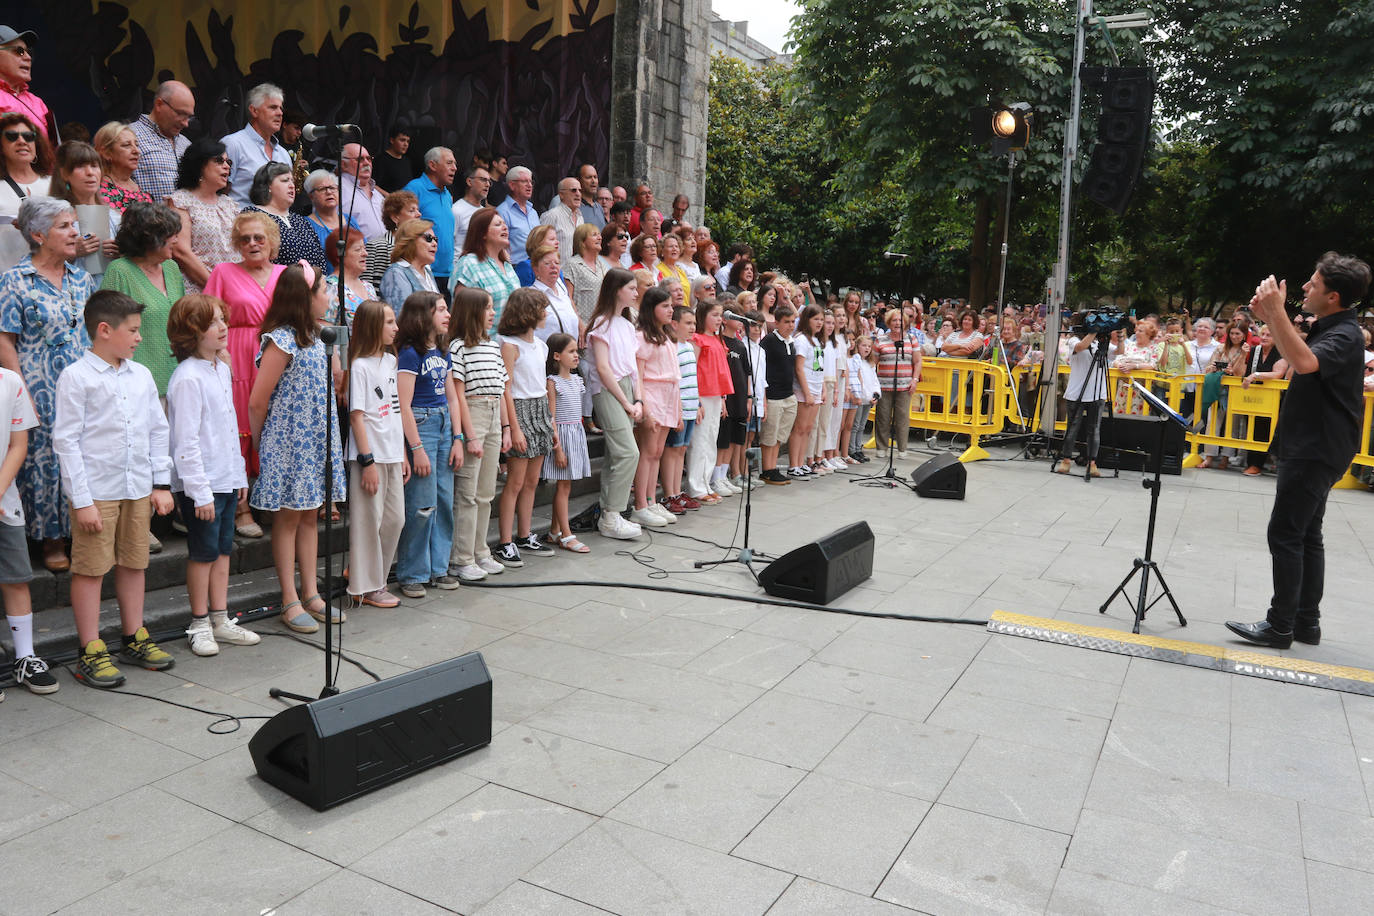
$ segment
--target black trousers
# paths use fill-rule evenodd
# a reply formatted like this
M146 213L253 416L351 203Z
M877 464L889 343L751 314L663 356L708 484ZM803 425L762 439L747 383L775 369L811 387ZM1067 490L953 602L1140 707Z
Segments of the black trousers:
M1086 422L1086 453L1089 461L1097 461L1100 437L1100 423L1104 400L1082 401L1071 401L1067 402L1068 407L1067 426L1059 453L1061 459L1073 453L1075 446L1080 421Z
M1295 626L1310 627L1318 624L1324 587L1324 547L1322 524L1329 493L1344 471L1316 461L1285 459L1280 461L1274 503L1267 533L1272 562L1273 595L1266 619L1279 632L1291 632Z

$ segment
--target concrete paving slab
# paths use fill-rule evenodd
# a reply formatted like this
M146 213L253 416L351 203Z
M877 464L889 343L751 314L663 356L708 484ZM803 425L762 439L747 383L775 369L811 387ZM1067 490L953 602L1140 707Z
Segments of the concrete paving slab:
M851 916L900 916L914 912L909 909L804 878L797 877L769 911L767 916L830 916L841 913Z
M1309 912L1315 916L1329 916L1374 910L1374 876L1366 871L1343 868L1316 861L1307 861L1307 872L1309 895Z
M1096 756L1100 751L1110 720L1034 704L1001 698L990 698L962 691L956 685L926 720L930 723L1061 751Z
M272 916L312 916L326 912L338 916L369 916L383 912L389 916L438 916L451 912L417 897L349 871L340 869L332 875L276 908Z
M811 769L854 728L864 716L863 712L844 706L778 692L766 694L708 737L706 744L790 766Z
M1061 753L1027 745L981 736L973 745L939 796L940 804L1066 834L1072 833L1093 775L1094 761L1086 756Z
M543 913L549 916L593 916L610 912L599 908L589 906L567 897L521 881L512 884L476 912L476 916L538 916Z
M50 823L54 823L77 811L73 805L38 789L12 776L0 775L0 843L35 831Z
M718 723L712 719L586 691L579 691L551 704L525 721L530 727L664 763L674 761L718 727Z
M721 641L694 658L684 666L685 670L766 689L774 687L813 655L811 651L799 643L776 637L741 631L733 631Z
M815 771L894 793L932 801L937 799L977 738L973 734L876 714L867 714L816 767Z
M242 823L273 806L287 800L289 796L258 778L251 759L245 748L238 747L227 750L215 757L201 761L152 783L156 788L237 822Z
M1369 806L1357 756L1349 742L1331 742L1233 725L1231 729L1230 781L1233 786L1313 803L1358 814L1368 814Z
M1188 773L1200 778L1224 782L1230 771L1230 732L1213 720L1194 718L1175 711L1139 706L1122 706L1113 718L1102 754L1102 760L1123 762L1165 773Z
M919 721L924 720L939 703L949 686L938 682L923 683L896 678L848 667L823 663L813 660L802 665L777 686L778 691L848 706L862 712L874 712Z
M1106 875L1084 873L1065 869L1060 872L1046 913L1055 916L1081 916L1104 913L1138 913L1165 912L1179 916L1232 916L1243 911L1222 908L1205 903L1113 880Z

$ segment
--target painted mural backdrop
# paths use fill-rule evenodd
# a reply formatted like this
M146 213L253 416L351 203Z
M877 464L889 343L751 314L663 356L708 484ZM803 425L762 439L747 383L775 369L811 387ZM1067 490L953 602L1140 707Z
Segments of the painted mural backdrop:
M158 81L176 77L193 87L198 117L188 134L221 136L244 125L246 89L266 79L284 88L287 104L317 123L357 123L363 127L375 154L391 124L411 125L414 151L441 144L453 147L461 166L476 147L487 146L535 169L540 204L552 197L555 181L582 162L595 162L604 175L609 157L613 0L363 0L354 4L312 0L129 0L123 3L94 0L47 0L43 3L0 4L10 25L38 30L41 40L33 87L55 107L58 120L133 119L147 109Z

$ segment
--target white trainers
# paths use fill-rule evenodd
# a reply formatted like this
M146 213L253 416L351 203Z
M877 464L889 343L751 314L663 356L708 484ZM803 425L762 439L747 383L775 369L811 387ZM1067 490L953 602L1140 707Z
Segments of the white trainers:
M827 459L828 466L835 470L843 470L847 468L847 464L841 459L837 457Z
M639 537L642 533L641 527L637 524L626 519L617 512L603 512L598 522L598 531L604 537L615 539L628 540Z
M497 575L505 572L505 567L499 562L492 557L488 556L478 560L477 565L489 575Z
M737 490L726 480L722 478L712 482L710 490L719 496L724 497L730 497L736 495Z
M660 516L669 525L677 523L677 517L662 504L656 502L649 504L648 508Z
M213 636L216 642L239 646L252 646L260 643L260 635L239 625L236 621L228 619L227 614L222 621L213 610L211 616Z
M209 618L193 618L192 624L186 631L188 642L195 655L205 657L218 655L219 650Z
M901 449L896 451L896 457L899 459L905 459L908 457L908 453L906 449Z
M460 566L456 571L456 575L459 580L463 582L475 582L484 580L488 574L481 566L474 564Z
M661 515L646 506L645 508L633 510L630 515L630 520L635 523L641 526L654 527L666 527L668 523Z

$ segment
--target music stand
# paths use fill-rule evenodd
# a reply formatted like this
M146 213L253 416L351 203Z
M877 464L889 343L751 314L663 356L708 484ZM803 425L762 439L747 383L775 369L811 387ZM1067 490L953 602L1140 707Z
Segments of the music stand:
M1167 598L1174 611L1181 626L1188 625L1152 554L1158 504L1161 487L1161 475L1165 438L1165 425L1171 422L1185 428L1189 425L1187 419L1174 411L1163 401L1136 380L1130 383L1156 414L1147 418L1158 425L1158 439L1152 462L1153 477L1142 480L1142 486L1151 492L1151 500L1144 557L1135 559L1131 570L1098 610L1103 614L1118 594L1124 596L1134 612L1133 633L1138 634L1146 612L1161 600ZM1134 603L1126 592L1127 585L1138 572L1141 576L1138 599ZM1147 604L1151 572L1157 578L1162 590L1161 594Z

